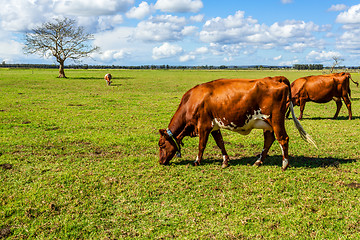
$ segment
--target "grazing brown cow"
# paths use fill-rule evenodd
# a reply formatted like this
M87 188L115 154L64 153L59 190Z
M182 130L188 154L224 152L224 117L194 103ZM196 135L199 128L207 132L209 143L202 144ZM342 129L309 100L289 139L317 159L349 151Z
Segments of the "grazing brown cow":
M109 73L107 73L104 77L104 78L106 81L108 86L110 86L112 82L111 79L112 79L112 75Z
M305 103L310 101L318 103L325 103L333 100L336 102L337 108L336 112L333 118L336 119L338 115L342 105L341 98L345 103L349 113L349 120L353 119L352 118L351 103L349 97L351 94L349 84L349 78L357 85L359 84L354 81L349 73L341 72L343 73L337 73L325 75L309 76L300 78L295 80L291 85L292 98L291 99L292 103L296 106L300 106L300 114L298 119L301 120L303 116L303 112L305 107ZM286 116L289 117L290 109Z
M191 89L185 93L176 112L170 122L167 129L160 129L159 151L160 155L159 163L166 165L174 156L177 151L180 156L182 141L185 136L199 136L199 151L194 165L200 165L210 132L222 152L223 158L222 167L228 167L229 157L225 149L220 129L227 129L245 135L249 134L252 129L263 129L264 133L264 147L260 156L254 165L260 166L265 158L269 149L276 138L280 144L283 157L282 170L286 170L288 166L288 143L289 139L285 129L285 118L287 98L291 96L289 80L282 76L280 77L271 77L260 79L221 79L198 85ZM297 128L304 139L315 144L309 135L305 132L300 123L293 113L293 119ZM292 103L289 109L293 109Z

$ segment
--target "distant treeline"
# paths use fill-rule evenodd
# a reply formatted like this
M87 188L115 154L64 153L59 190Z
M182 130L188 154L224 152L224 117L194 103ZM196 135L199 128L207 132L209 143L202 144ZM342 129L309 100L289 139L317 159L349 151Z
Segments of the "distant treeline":
M219 66L206 65L200 66L181 66L159 65L149 65L131 66L109 65L90 65L85 64L81 65L65 65L65 68L70 69L279 69L290 68L292 67L276 66L265 66L261 65L249 66L227 66L223 65ZM1 63L0 67L5 68L45 68L54 69L59 68L59 65L53 64L11 64Z
M272 70L281 69L311 70L319 70L328 69L332 67L325 67L321 64L295 64L292 66L273 66L263 65L241 66L227 66L223 65L219 66L206 65L200 66L181 66L159 65L151 65L131 66L109 65L90 65L84 64L82 65L65 65L65 69L210 69L208 70L217 69L230 69L234 70L241 69L253 69L264 70L268 69ZM58 69L60 65L52 64L8 64L3 62L0 66L0 68L35 68L54 69ZM360 66L356 67L351 67L339 66L335 69L360 69Z
M324 68L322 64L294 64L293 67L294 69L299 70L323 70Z

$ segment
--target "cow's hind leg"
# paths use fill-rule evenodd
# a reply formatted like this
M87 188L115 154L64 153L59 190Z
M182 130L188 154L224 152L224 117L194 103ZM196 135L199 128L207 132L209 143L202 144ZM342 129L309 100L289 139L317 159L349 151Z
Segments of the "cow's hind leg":
M333 99L336 103L337 109L335 114L333 118L334 119L336 119L337 118L339 113L342 106L342 103L340 98L334 97Z
M260 156L256 162L255 161L254 166L259 166L263 164L264 160L266 157L269 150L275 139L274 132L272 131L264 130L263 134L264 136L264 147Z
M198 154L196 159L194 163L195 166L197 166L201 164L201 162L203 155L204 150L205 150L208 139L210 132L210 130L206 130L202 129L204 130L199 131L199 145Z
M298 118L298 120L301 120L303 116L303 112L305 108L306 101L304 99L300 99L300 114Z
M287 111L286 115L286 119L289 119L289 116L291 111L289 107L290 103L290 102L291 101L287 102L286 107Z
M222 168L224 168L228 167L229 163L229 157L227 153L225 148L223 139L220 130L215 130L217 131L212 131L211 133L217 145L221 150L223 157Z
M343 99L347 108L348 108L349 116L349 120L353 119L352 118L351 103L350 99L349 98L348 94L343 94Z

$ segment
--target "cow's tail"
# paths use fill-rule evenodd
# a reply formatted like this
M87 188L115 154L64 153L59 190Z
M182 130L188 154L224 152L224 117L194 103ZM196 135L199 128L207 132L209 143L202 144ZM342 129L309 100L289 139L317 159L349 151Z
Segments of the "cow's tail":
M285 79L287 80L283 82L288 86L289 91L288 94L287 106L288 104L289 110L287 111L290 111L292 115L292 118L296 127L298 130L302 139L312 144L317 148L318 148L315 142L309 134L305 131L300 122L297 118L296 118L292 101L291 85L288 79Z
M359 83L353 80L351 76L350 77L350 78L355 85L356 83L357 88L359 85Z
M292 117L293 120L295 125L299 132L303 140L307 141L307 142L312 144L317 148L318 148L315 142L309 134L305 131L300 122L296 117L295 114L292 101L290 101L289 107L289 111L291 111Z

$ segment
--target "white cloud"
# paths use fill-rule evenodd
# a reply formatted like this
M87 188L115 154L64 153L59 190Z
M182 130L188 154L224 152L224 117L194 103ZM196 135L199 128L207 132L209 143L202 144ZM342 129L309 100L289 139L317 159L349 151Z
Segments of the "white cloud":
M94 43L95 45L100 46L102 50L115 49L122 45L126 45L132 43L131 35L132 36L134 29L135 28L125 27L119 27L115 29L110 31L108 31L100 32L94 35L95 38Z
M0 22L2 30L13 31L25 31L31 29L40 23L42 23L44 20L53 16L52 12L50 8L52 1L50 0L40 0L38 5L26 0L10 0L4 1L4 0L0 2Z
M18 56L22 54L22 47L23 45L18 42L14 40L5 40L7 41L2 40L1 42L0 40L0 61L8 61L14 57L11 56Z
M274 61L277 61L282 59L282 55L280 55L278 56L273 58Z
M200 15L190 16L190 20L196 22L202 22L204 17L204 15L202 14L198 14Z
M360 24L360 4L350 7L347 11L340 13L337 17L336 22L346 24Z
M237 11L235 15L230 15L226 18L222 18L218 17L212 19L205 22L203 29L200 33L200 40L204 42L215 43L236 43L246 41L246 38L262 32L263 29L261 25L255 20L250 17L246 18L244 16L244 11Z
M347 6L344 4L335 4L337 5L333 5L327 10L330 11L343 11L347 9Z
M192 26L186 26L186 21L185 17L181 17L168 15L160 15L162 16L150 17L147 21L143 21L138 24L135 31L134 36L137 39L148 42L159 42L178 41L182 39L186 36L191 34L195 32L196 27Z
M284 61L279 63L280 66L291 66L295 64L298 64L299 62L299 60L297 59L293 59L295 60Z
M186 55L180 56L179 60L181 61L179 62L187 62L195 59L196 58L195 55L188 54Z
M129 55L130 53L125 50L126 49L123 49L119 50L107 50L103 52L99 53L94 53L92 57L98 58L105 62L110 62L114 60L118 60L123 59Z
M143 1L143 2L140 3L138 7L132 7L126 14L127 17L129 18L142 19L149 15L153 12L153 6L148 4L148 3Z
M56 17L68 16L68 17L77 19L79 24L94 29L104 30L112 27L116 24L122 23L122 18L119 12L125 12L128 7L133 4L134 0L81 0L69 0L65 1L51 0L39 0L35 1L23 0L1 0L0 5L0 26L3 30L12 31L27 31L47 21L51 21Z
M333 57L341 57L341 55L339 52L329 51L323 51L317 52L319 51L312 50L306 57L308 61L315 62L319 62L321 63L331 61Z
M164 12L198 12L203 6L203 4L201 0L158 0L155 5L155 8L160 10Z
M280 1L284 4L288 4L293 2L293 0L282 0Z
M182 56L180 56L179 60L182 62L187 62L193 60L195 60L197 56L202 55L209 53L209 49L206 47L200 47L198 48L193 51L192 51L189 53Z
M197 30L198 28L194 26L185 26L181 32L182 35L184 36L188 36L194 34Z
M91 57L99 59L104 62L113 62L111 61L122 59L126 57L129 53L128 53L123 49L121 50L107 50L100 53L93 53Z
M206 47L199 47L201 48L197 48L194 52L194 54L205 54L209 52L209 49Z
M134 0L69 0L65 1L54 1L54 11L59 14L79 16L91 16L110 15L115 14L118 12L125 12L128 8L130 6L134 4Z
M143 46L138 43L134 44L134 43L131 37L135 28L120 27L112 30L101 32L94 35L94 45L99 46L101 51L93 54L93 58L98 59L105 62L110 62L114 60L118 60L130 57L132 53L136 51Z
M360 29L352 29L352 30L344 32L342 36L337 39L337 47L340 49L345 50L353 54L360 54Z
M312 22L297 21L293 20L289 20L279 23L278 21L270 26L263 24L259 24L257 20L250 17L245 17L243 11L238 11L235 15L231 15L226 18L221 18L219 17L206 21L200 34L200 40L204 42L220 44L224 46L229 45L241 45L241 47L251 47L265 49L269 49L277 47L282 47L287 50L291 50L294 44L302 44L304 48L312 45L316 41L312 34L314 32L322 31L323 29Z
M291 45L289 45L284 47L285 50L292 52L302 52L307 46L308 48L308 45L304 43L295 43Z
M101 32L102 31L106 30L111 29L120 24L123 23L123 19L122 15L116 15L112 16L100 16L98 19L98 28Z
M280 23L277 22L270 26L269 33L270 31L271 36L273 36L277 38L283 38L288 39L286 38L303 37L307 37L311 36L311 33L315 31L319 31L320 27L312 22L307 23L303 21L287 20L287 21Z
M346 11L340 13L337 17L336 21L343 24L342 28L345 30L341 36L336 39L336 44L337 48L348 52L354 55L359 55L360 53L360 4L351 7Z
M165 43L159 47L157 47L153 48L153 59L158 60L158 59L169 58L176 56L182 53L183 51L183 50L180 46L171 44L166 42L167 43Z

